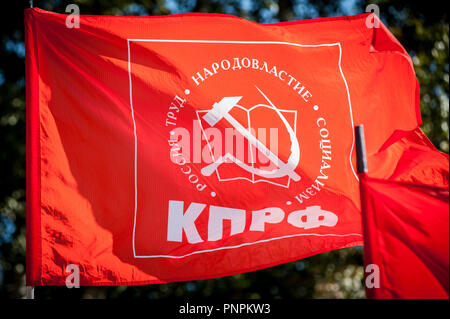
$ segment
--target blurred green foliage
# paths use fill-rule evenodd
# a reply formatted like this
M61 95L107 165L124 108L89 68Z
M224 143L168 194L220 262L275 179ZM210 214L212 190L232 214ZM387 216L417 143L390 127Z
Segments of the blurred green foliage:
M85 287L70 290L64 287L44 287L36 290L37 298L151 298L182 297L259 298L364 298L362 248L356 247L334 251L259 271L211 280L131 287ZM29 0L4 2L0 14L0 184L0 298L20 298L25 296L25 102L23 9L28 7ZM441 2L435 1L378 0L369 2L379 5L381 18L411 55L421 87L421 106L424 131L439 150L449 153L449 100L448 96L449 74L448 54L449 46L449 28L446 11ZM80 0L74 1L42 0L33 2L35 6L47 10L64 13L66 5L73 3L80 5L81 14L138 15L161 15L185 12L214 12L231 14L262 23L364 13L368 2L359 0L326 1L292 0L211 0L136 0Z

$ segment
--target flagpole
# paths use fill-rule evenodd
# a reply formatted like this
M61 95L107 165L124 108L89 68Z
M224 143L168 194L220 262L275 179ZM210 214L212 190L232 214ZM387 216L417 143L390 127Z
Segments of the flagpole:
M366 174L368 171L365 142L364 133L364 125L360 125L355 127L356 144L357 166L357 173L360 174Z
M366 152L366 148L364 134L364 129L363 125L355 126L356 149L357 163L357 172L359 177L359 181L361 209L362 224L363 228L364 248L364 270L366 270L367 265L371 264L372 255L370 242L370 230L368 226L367 213L368 212L367 207L365 181L367 177L368 170L368 166ZM375 288L368 288L366 284L366 298L371 299L375 298ZM364 271L365 278L368 275L366 271Z
M34 299L34 295L35 287L33 286L26 286L26 299Z
M34 299L35 286L26 286L26 299ZM30 8L34 8L34 5L33 0L29 0L29 6Z

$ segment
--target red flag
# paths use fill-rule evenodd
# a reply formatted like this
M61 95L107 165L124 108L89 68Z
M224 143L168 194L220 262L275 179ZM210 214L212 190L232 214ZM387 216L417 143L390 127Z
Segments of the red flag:
M425 185L430 185L436 187L445 188L449 186L449 159L448 155L437 151L432 144L420 129L415 130L407 133L395 143L387 147L380 150L375 154L369 155L368 162L370 176L376 178L409 183Z
M363 210L364 248L365 265L376 265L377 271L370 274L373 284L379 280L375 287L366 285L367 296L373 298L448 298L449 288L449 190L417 184L394 182L371 178L362 173L360 181Z
M398 42L382 24L377 28L367 27L368 15L262 25L227 15L187 14L163 17L130 17L80 16L79 29L65 22L68 16L28 8L25 13L27 92L27 285L63 285L67 274L65 270L70 263L79 266L81 285L130 285L211 278L260 269L327 251L362 244L358 177L355 172L354 125L363 122L367 130L369 158L379 177L391 176L401 157L417 143L407 138L420 124L417 81L410 58ZM406 172L401 177L407 179L423 172Z

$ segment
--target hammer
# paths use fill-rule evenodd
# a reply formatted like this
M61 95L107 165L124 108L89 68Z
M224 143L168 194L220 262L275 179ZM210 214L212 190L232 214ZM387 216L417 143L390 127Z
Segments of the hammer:
M283 162L275 155L262 143L257 139L233 117L228 112L241 100L242 96L238 97L225 97L219 102L214 103L212 109L207 112L202 118L212 127L223 118L224 118L242 135L247 139L249 143L265 154L269 159L272 162L280 168L278 169L287 168L287 175L295 181L300 181L300 176L295 173L293 169ZM209 176L217 167L219 163L213 163L201 169L204 176Z

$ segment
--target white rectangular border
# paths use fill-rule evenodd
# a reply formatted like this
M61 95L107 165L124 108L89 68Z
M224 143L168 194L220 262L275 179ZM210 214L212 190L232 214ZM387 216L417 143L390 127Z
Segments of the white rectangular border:
M328 234L306 233L289 235L261 240L254 242L231 246L225 246L219 248L195 251L191 253L179 256L169 255L150 255L144 256L140 255L136 255L135 248L135 235L136 227L137 205L137 136L132 97L131 60L130 41L139 42L179 43L204 43L241 44L275 44L288 45L300 47L322 47L339 46L339 57L338 66L345 85L348 99L352 136L352 145L349 156L350 166L355 177L359 181L358 177L354 169L351 158L355 144L355 137L353 127L354 127L350 95L348 85L341 67L342 49L340 42L328 44L305 45L287 42L275 41L236 41L202 40L186 40L164 39L127 39L128 57L129 88L130 96L130 105L133 124L134 138L134 182L135 194L134 198L135 202L132 245L133 253L134 258L169 258L178 259L193 255L215 251L235 248L287 238L306 236L335 236L339 237L350 236L363 236L356 233L342 234Z

